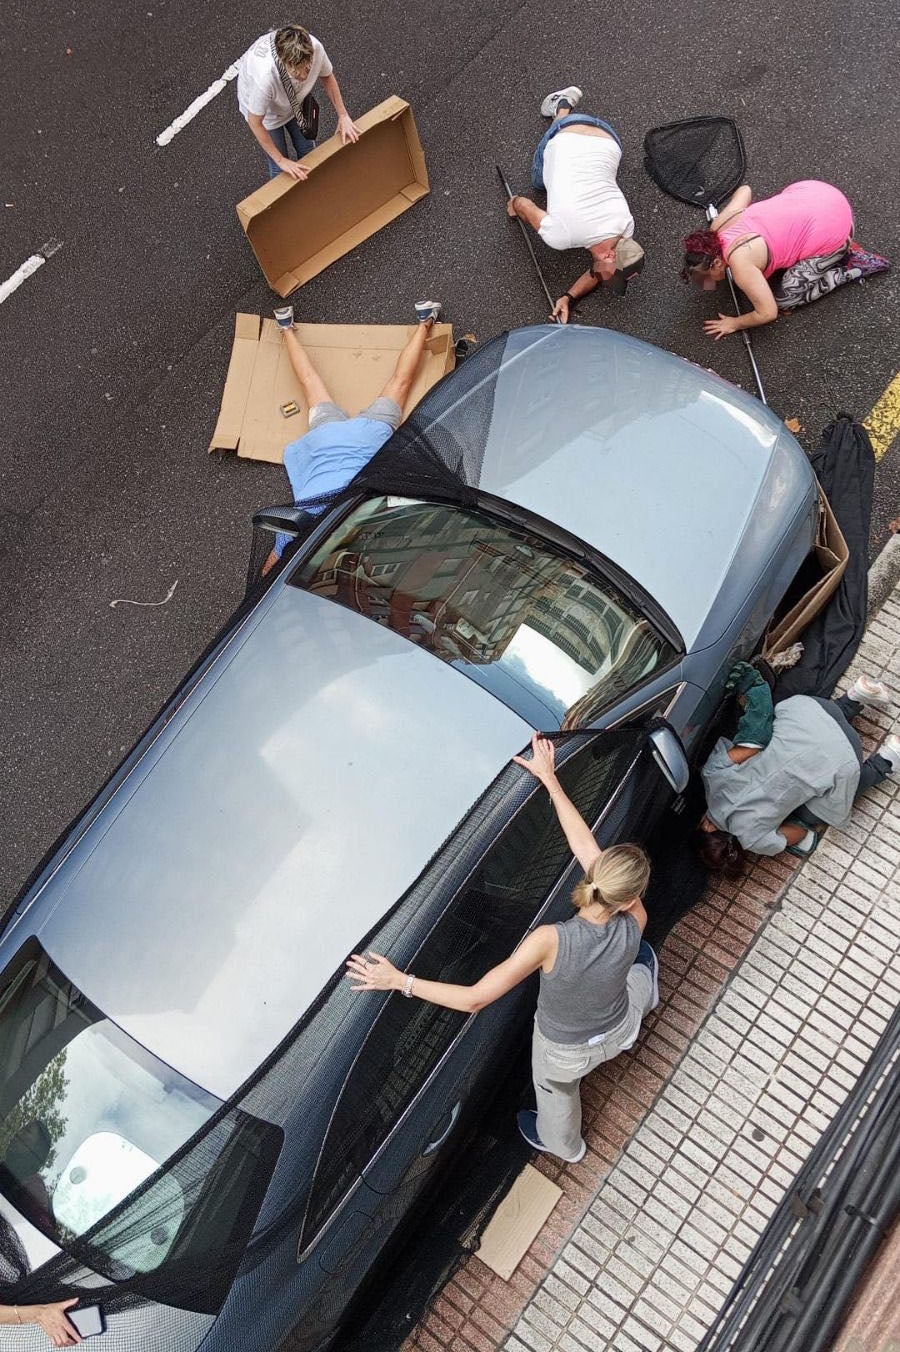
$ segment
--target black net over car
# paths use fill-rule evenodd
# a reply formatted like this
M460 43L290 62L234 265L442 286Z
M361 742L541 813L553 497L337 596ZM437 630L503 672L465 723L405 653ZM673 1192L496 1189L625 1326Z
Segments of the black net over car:
M744 147L739 129L733 119L722 117L702 117L681 121L649 130L644 139L645 167L651 178L665 193L689 205L705 208L710 205L720 207L744 179L746 165Z

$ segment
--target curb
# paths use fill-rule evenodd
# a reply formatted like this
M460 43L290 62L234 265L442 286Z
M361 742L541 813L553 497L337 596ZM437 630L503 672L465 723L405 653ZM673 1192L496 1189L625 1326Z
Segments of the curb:
M891 536L870 567L868 574L868 597L867 622L871 621L889 597L900 579L900 534Z

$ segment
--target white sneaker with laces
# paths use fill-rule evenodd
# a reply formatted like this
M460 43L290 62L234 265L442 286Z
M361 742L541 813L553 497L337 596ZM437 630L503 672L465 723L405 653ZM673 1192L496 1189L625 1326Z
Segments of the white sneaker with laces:
M582 89L576 86L570 86L549 94L542 101L540 111L543 117L552 119L556 116L560 103L564 102L574 109L582 101L583 95Z
M889 762L892 774L900 774L900 735L895 733L889 735L875 753Z
M416 301L414 306L416 319L417 323L424 323L432 320L436 321L441 313L441 303L433 300L423 300L421 301Z
M874 708L883 710L889 708L891 701L890 692L884 684L867 676L863 675L856 679L847 691L848 697L858 703Z

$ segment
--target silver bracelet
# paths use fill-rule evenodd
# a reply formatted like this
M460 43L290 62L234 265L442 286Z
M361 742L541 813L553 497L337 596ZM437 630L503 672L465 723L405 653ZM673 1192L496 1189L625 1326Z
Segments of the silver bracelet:
M412 995L412 989L415 978L413 974L409 973L406 976L405 984L402 993L406 998L410 998Z

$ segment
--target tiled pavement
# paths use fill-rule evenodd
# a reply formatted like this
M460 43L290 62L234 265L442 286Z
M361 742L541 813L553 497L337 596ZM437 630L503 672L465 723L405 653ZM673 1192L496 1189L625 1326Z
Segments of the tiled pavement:
M787 858L761 859L741 882L717 881L702 903L676 925L660 952L662 1003L648 1020L634 1050L594 1072L582 1085L588 1155L575 1167L537 1156L535 1165L560 1185L564 1195L510 1281L503 1281L474 1257L456 1274L404 1347L435 1352L693 1352L777 1203L856 1078L900 995L900 792L891 779L859 803L847 828L829 830L814 857L797 870ZM885 679L896 698L890 713L856 723L869 748L900 718L900 587L871 624L847 681L860 670Z

